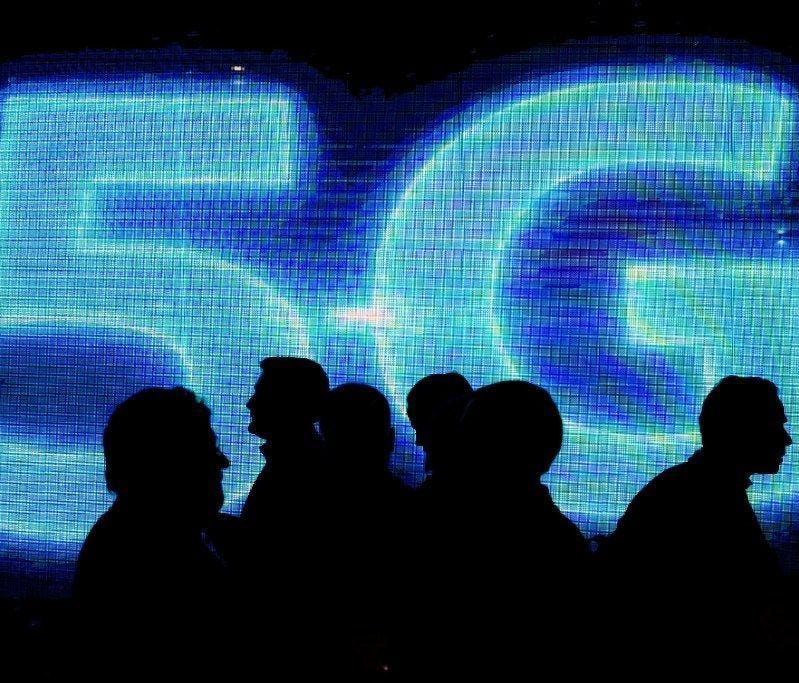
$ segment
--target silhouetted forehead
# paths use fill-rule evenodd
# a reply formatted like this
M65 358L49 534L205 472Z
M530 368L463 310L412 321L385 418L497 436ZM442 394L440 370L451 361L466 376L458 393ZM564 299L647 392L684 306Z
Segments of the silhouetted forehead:
M778 398L776 398L773 408L773 412L775 419L779 419L782 423L786 423L788 421L783 402Z
M327 391L328 385L327 375L319 364L308 359L288 357L266 358L261 365L261 373L255 385L258 390L271 389L275 388L291 392L304 391L322 392Z

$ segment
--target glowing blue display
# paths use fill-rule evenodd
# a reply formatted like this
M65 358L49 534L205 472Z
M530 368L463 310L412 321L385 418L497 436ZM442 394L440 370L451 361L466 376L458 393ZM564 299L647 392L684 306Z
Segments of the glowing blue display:
M287 300L249 270L224 257L238 238L233 213L253 219L276 212L279 202L294 200L313 186L313 121L299 96L258 84L244 90L186 80L155 84L145 81L115 84L53 83L12 88L4 97L0 155L0 339L5 359L0 442L6 476L25 475L11 484L14 496L2 498L2 527L36 535L79 539L104 502L100 434L109 409L132 391L151 385L185 384L207 398L233 461L230 495L234 504L262 463L248 456L245 405L256 369L255 356L279 353L309 355L307 331ZM77 511L68 505L70 498L85 507Z
M690 79L673 69L640 67L563 75L539 92L496 96L493 109L474 108L468 122L434 148L388 212L385 238L377 255L376 304L393 323L379 338L382 357L402 396L423 368L463 367L479 385L511 375L543 379L553 363L532 346L527 338L508 339L501 317L508 315L502 288L509 251L523 228L539 249L530 251L529 258L553 246L551 236L567 211L573 212L581 192L628 191L627 201L644 201L651 197L684 198L718 207L774 192L790 172L790 145L795 129L793 98L771 86L759 84L750 73L692 71ZM536 281L523 294L539 295L533 306L539 316L553 303L541 302ZM570 411L576 416L585 408L580 403Z
M397 403L419 375L456 367L479 385L509 377L529 378L550 388L565 416L569 435L552 481L561 503L575 513L612 523L620 510L611 498L629 499L642 484L666 464L683 458L698 441L696 418L702 398L717 379L728 373L762 374L778 380L789 405L796 392L797 370L786 359L794 336L787 329L795 324L781 312L792 308L794 281L773 222L754 219L742 225L740 216L770 202L778 205L791 177L796 124L795 91L753 72L686 65L617 67L568 73L501 93L467 111L425 156L389 208L377 261L375 304L386 320L377 335L382 360ZM728 260L697 268L687 259L702 254L726 254ZM669 262L668 272L635 264L658 257ZM745 265L754 254L770 254L759 266ZM694 294L690 304L676 295L684 286ZM673 332L666 343L653 332L661 327ZM747 325L763 325L754 335Z
M326 365L334 382L361 380L377 384L393 398L400 437L394 464L408 479L419 479L422 464L403 414L405 392L429 371L459 370L476 385L511 377L525 377L549 387L566 418L566 444L549 479L557 502L588 533L608 530L638 487L663 467L684 458L698 442L694 423L703 395L718 378L731 372L764 375L778 382L791 421L799 425L799 364L794 360L799 331L792 312L799 306L799 268L789 221L797 151L797 94L791 80L748 63L738 67L695 60L653 60L545 71L515 62L454 81L471 87L468 103L450 81L395 100L354 100L287 62L258 73L190 76L177 65L169 78L147 73L107 77L95 66L92 77L42 73L6 85L0 101L0 537L73 551L108 501L103 485L100 434L113 404L145 385L182 383L197 391L211 406L222 446L234 464L225 478L229 509L236 510L262 464L244 407L263 355L310 355ZM773 538L778 538L797 490L790 455L781 475L757 486L753 495Z

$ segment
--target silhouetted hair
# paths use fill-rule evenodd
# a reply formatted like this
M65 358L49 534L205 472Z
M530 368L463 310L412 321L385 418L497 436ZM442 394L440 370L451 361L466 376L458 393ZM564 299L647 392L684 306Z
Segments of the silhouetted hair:
M454 372L439 374L431 374L418 381L407 394L407 413L412 425L416 429L430 429L436 413L442 406L451 400L471 393L472 388L468 381L461 374Z
M108 489L112 492L118 493L130 485L151 479L164 470L181 472L182 462L169 462L184 453L192 455L187 448L201 439L215 438L210 427L210 410L193 392L182 387L167 388L149 388L132 395L117 406L109 419L103 434L103 446L105 462L105 473Z
M521 468L540 475L548 470L561 447L563 435L563 423L557 407L549 393L544 389L529 382L514 380L500 382L483 387L475 391L464 412L462 420L462 437L464 445L482 457L490 455L492 459L486 466L508 466L514 469Z
M301 415L312 421L318 421L323 402L329 390L329 380L325 371L319 363L309 359L297 357L267 357L261 361L260 366L265 377L267 377L271 393L278 397L279 403L294 415Z
M727 442L739 433L740 429L755 420L773 417L774 407L779 398L776 385L768 380L757 377L728 376L721 380L709 393L705 399L699 417L699 424L704 446Z
M362 446L367 448L381 446L385 443L386 434L391 432L391 415L389 403L386 398L378 389L366 384L346 383L330 391L325 401L320 420L320 430L325 441L334 448L341 444L351 448Z

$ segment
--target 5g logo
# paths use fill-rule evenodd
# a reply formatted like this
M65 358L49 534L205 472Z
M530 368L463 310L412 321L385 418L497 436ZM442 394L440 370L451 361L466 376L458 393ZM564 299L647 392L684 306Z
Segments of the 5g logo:
M574 433L612 434L662 438L685 429L678 416L659 415L658 398L684 393L684 402L693 401L724 371L762 372L794 384L799 374L787 359L799 333L789 313L799 301L790 260L766 253L753 261L707 229L693 233L674 207L690 206L709 215L745 214L749 205L778 199L792 174L791 156L796 136L796 96L792 88L751 71L685 63L585 69L521 84L467 109L424 144L396 193L382 193L371 219L383 229L367 277L347 289L361 306L339 317L371 325L381 372L397 404L420 375L458 368L477 385L512 376L525 376L550 387ZM317 121L301 96L282 85L143 78L139 81L30 83L4 91L0 116L0 455L28 469L16 486L42 484L35 520L65 495L71 480L98 476L96 438L105 411L127 394L147 384L180 382L198 391L212 406L234 464L234 491L240 495L261 463L247 457L245 404L259 358L270 353L312 355L316 326L335 337L335 316L313 321L271 274L268 255L258 267L236 255L237 233L224 218L232 205L252 196L280 211L313 195L323 175ZM619 212L609 214L607 230L573 228L607 200L647 207L660 222L655 235L618 228ZM68 511L54 521L66 530L72 519ZM54 454L29 468L30 456ZM0 528L11 515L0 508Z

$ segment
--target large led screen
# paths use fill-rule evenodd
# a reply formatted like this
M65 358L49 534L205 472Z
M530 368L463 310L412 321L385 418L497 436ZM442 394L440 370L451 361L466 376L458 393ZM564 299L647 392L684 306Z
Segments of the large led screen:
M727 373L764 375L778 383L791 425L799 424L799 275L793 202L797 178L797 77L790 63L740 45L703 41L697 46L662 40L650 43L595 42L498 59L402 96L347 92L343 85L278 56L180 52L34 58L4 66L0 100L0 536L4 590L66 591L72 562L90 526L111 501L104 485L100 434L113 405L141 387L184 384L210 405L220 442L233 463L225 478L227 510L236 513L263 463L244 408L264 355L302 355L320 360L335 383L360 380L377 385L391 398L399 439L391 465L410 484L422 479L422 459L404 413L405 393L424 374L457 369L476 386L506 378L526 378L549 388L565 417L565 446L547 479L557 503L588 535L610 531L632 495L656 472L687 457L699 443L696 418L706 390ZM798 472L790 451L779 476L758 479L749 494L768 534L790 564Z

